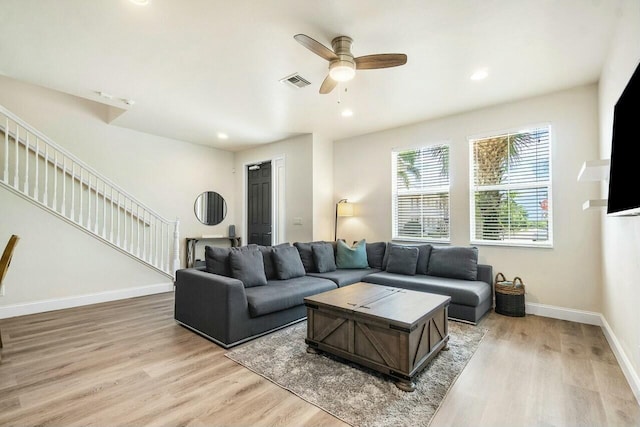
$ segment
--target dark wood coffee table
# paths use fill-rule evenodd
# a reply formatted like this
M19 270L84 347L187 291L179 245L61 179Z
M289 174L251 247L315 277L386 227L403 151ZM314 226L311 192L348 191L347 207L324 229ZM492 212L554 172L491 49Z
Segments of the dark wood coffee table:
M398 388L405 391L415 391L414 378L441 349L448 350L448 307L451 297L364 283L357 283L352 285L304 298L307 309L307 352L316 353L321 350L362 365L393 377Z

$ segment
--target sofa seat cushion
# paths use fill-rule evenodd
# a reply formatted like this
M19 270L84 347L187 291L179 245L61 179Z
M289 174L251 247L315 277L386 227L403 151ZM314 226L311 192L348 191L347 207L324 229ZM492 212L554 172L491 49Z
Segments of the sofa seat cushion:
M379 269L366 268L364 269L338 269L334 271L322 273L308 273L307 275L331 280L340 287L363 281L364 277L373 273L379 272Z
M304 276L286 280L269 280L266 286L258 286L245 289L249 310L250 317L255 317L290 308L303 304L306 297L337 288L337 285L332 281L320 278L308 276Z
M451 303L469 306L477 306L482 302L492 297L492 293L491 286L485 282L464 280L422 275L409 276L391 273L383 271L363 277L363 281L376 284L432 293L443 295L447 295L451 297Z

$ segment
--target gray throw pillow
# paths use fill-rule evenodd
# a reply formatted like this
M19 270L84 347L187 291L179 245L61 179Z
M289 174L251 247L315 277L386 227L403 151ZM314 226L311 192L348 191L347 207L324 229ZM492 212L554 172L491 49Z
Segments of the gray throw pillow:
M231 251L229 257L229 261L232 274L232 277L243 282L245 288L268 285L264 269L263 256L261 252L253 250L251 251Z
M228 263L228 256L231 248L215 247L206 245L205 248L205 259L206 271L210 273L231 277L231 272Z
M314 262L318 273L322 273L334 271L336 270L336 265L334 251L332 245L329 243L315 243L311 245L312 250Z
M258 245L253 244L241 247L225 247L205 246L205 270L210 273L231 277L232 277L231 268L229 262L229 254L233 251L254 251L258 250Z
M382 268L385 271L388 263L388 259L391 251L391 247L395 245L389 241L386 245L385 252L383 257Z
M277 274L273 260L272 253L274 247L286 247L291 246L289 242L273 246L258 246L259 251L262 253L264 266L265 275L268 281L269 280L277 279Z
M439 247L433 246L428 265L427 274L434 276L443 277L466 280L477 280L477 271L478 249L475 247Z
M304 276L306 273L298 251L295 247L290 246L288 247L277 247L273 248L272 255L278 278L282 280Z
M432 248L432 245L428 244L417 245L419 252L416 269L416 274L426 275L427 273L428 264Z
M298 250L300 258L304 267L305 272L317 272L314 262L312 249L311 247L312 243L295 242L294 245L297 250ZM318 242L312 242L315 243L320 243Z
M416 267L418 259L419 251L417 247L397 245L393 245L390 249L386 271L392 273L407 275L416 275Z
M376 242L374 243L366 243L366 249L369 268L383 269L383 263L386 247L387 246L386 242Z

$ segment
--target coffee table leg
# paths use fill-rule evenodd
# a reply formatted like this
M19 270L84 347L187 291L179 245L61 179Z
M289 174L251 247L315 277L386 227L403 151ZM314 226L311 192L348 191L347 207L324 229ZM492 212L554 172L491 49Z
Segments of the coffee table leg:
M411 392L415 391L416 387L415 383L413 381L398 380L395 384L397 388L398 388L403 391L407 392Z
M448 351L450 350L449 341L449 337L447 337L447 340L444 346L441 350L442 351Z
M319 354L320 352L319 350L313 347L309 346L306 349L307 353L314 354Z

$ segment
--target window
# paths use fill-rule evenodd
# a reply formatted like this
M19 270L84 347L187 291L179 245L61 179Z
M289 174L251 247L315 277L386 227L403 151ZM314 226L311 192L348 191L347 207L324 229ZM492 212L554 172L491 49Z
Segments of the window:
M472 243L499 244L519 246L552 246L550 146L550 126L545 126L477 139L470 139L471 177L471 239Z
M393 205L392 232L393 239L400 240L414 240L449 241L450 237L449 217L449 145L441 144L421 148L402 150L393 150L392 155L392 201Z

